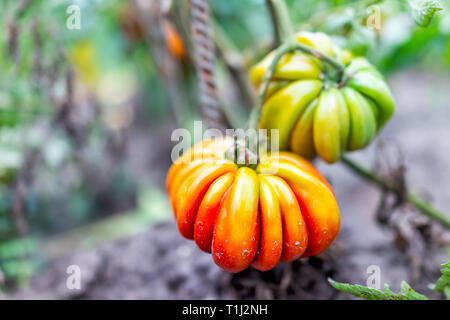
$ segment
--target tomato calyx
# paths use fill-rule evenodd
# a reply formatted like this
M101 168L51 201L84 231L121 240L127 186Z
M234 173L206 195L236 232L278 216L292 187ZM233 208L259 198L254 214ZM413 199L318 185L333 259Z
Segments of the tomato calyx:
M255 170L260 162L258 148L258 144L250 143L250 140L248 136L244 137L244 139L240 139L236 136L234 136L234 142L230 148L226 150L225 155L225 159L232 161L239 167L248 167ZM252 144L256 146L256 148L251 148Z
M331 88L335 88L339 89L344 87L347 83L353 76L353 74L349 74L346 72L339 76L338 77L336 71L332 69L328 69L321 73L320 78L322 80L323 84L323 90L326 90Z
M344 72L344 74L338 86L338 88L342 88L342 87L346 86L347 82L352 78L353 78L354 74L352 73L350 74L346 72Z

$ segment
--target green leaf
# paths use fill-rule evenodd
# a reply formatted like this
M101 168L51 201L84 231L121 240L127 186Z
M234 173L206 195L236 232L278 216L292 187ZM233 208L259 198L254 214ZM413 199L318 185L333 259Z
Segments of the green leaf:
M442 5L436 0L409 0L408 2L410 9L411 14L416 24L422 27L427 27L430 23L432 19L436 12L443 10Z
M442 265L445 268L440 270L442 274L441 276L437 281L433 288L433 289L437 291L442 292L445 294L447 299L450 300L450 261Z
M372 288L365 287L360 285L355 285L337 282L329 278L328 280L331 285L335 288L339 290L367 300L428 300L427 297L416 292L404 281L402 281L401 286L401 291L398 293L393 293L386 283L384 287L384 292L380 290Z

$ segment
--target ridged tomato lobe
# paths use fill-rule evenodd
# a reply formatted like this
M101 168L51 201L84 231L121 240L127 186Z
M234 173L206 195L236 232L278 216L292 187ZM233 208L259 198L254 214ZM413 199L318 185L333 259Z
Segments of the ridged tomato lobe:
M271 172L276 171L278 176L285 180L293 191L299 203L302 215L306 223L308 234L308 246L304 256L317 255L327 248L333 241L337 235L340 225L339 210L333 192L319 179L310 173L303 170L291 162L281 159L275 159L272 163L270 161L259 168L260 171L270 170Z
M216 218L227 192L230 188L234 180L234 172L229 172L220 177L212 183L201 202L195 222L194 233L194 239L198 247L202 250L210 253L211 249L215 222Z
M230 272L239 272L247 268L255 258L258 249L259 229L258 204L259 196L259 183L256 173L250 168L243 167L237 170L232 188L227 194L217 217L214 232L212 247L212 253L215 263L222 268Z
M271 185L275 187L279 201L281 212L282 229L283 239L283 250L280 260L284 262L290 262L301 257L304 253L308 245L308 235L306 225L301 213L299 204L292 190L286 182L282 178L275 176L267 176L266 179Z
M177 193L176 211L177 223L180 233L186 238L193 239L194 228L194 224L199 205L210 185L219 177L224 174L236 170L236 164L229 162L218 164L208 164L195 170L181 185Z
M258 253L256 258L252 265L255 268L261 271L266 271L271 269L276 266L279 261L282 251L283 245L283 239L280 206L276 191L265 178L264 176L260 175L259 177L260 189L259 204L260 208L259 212L260 216L260 236Z

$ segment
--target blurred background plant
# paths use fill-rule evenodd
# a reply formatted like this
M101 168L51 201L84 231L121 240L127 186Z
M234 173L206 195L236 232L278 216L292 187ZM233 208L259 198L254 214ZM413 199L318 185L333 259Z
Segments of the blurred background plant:
M90 247L138 232L154 223L171 217L171 210L164 193L164 177L170 162L170 131L178 126L192 130L193 120L200 119L194 61L187 0L133 1L109 0L64 0L30 1L22 0L0 2L0 18L5 26L0 33L0 271L4 289L27 281L29 276L44 268L49 256L62 254L80 246ZM353 51L355 55L367 55L387 76L403 68L413 67L447 75L450 68L450 22L449 3L442 1L443 9L433 16L434 9L422 1L345 1L286 0L296 29L320 31L330 34L341 45ZM264 0L210 0L218 57L215 68L220 100L230 124L241 128L245 123L254 99L246 74L250 66L275 46L270 13ZM81 29L70 29L65 26L69 15L66 8L73 4L78 5L81 13Z

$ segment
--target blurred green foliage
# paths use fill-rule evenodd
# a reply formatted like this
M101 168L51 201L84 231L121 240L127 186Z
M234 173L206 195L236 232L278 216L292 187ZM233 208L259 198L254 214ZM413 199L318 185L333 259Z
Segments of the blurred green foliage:
M0 243L0 269L2 272L1 276L4 278L2 282L10 279L14 279L19 283L25 283L30 276L43 268L44 262L38 251L38 245L35 239L30 237L25 237L27 238L15 239L6 242ZM4 283L0 283L0 289L4 288Z

